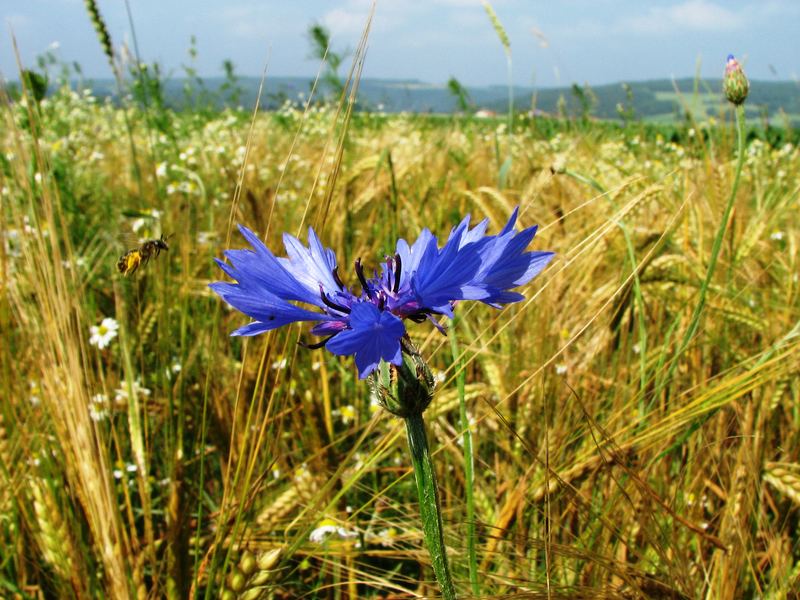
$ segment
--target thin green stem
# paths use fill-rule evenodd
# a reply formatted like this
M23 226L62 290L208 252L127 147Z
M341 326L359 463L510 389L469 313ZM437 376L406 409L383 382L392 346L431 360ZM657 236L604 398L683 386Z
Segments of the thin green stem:
M688 327L675 353L674 358L665 377L661 381L656 390L656 395L661 392L663 388L671 379L677 367L680 357L686 349L699 328L702 313L706 303L707 293L711 283L737 194L744 161L744 130L745 126L744 107L741 105L736 107L737 143L737 149L738 157L732 189L713 243L706 275L700 289L697 302Z
M464 460L465 492L466 500L467 550L470 582L473 595L478 596L480 590L478 580L478 569L476 543L475 510L474 497L474 455L470 425L466 409L465 390L466 375L463 360L460 354L456 331L456 322L454 319L449 331L449 336L456 375L457 390L459 401L460 426L462 433Z
M729 198L713 244L706 277L701 286L697 303L689 325L675 353L666 375L656 384L653 398L657 398L671 379L677 367L680 358L698 329L706 300L707 292L710 286L737 194L744 161L745 114L743 105L738 105L735 110L737 135L737 162L733 184ZM676 441L655 459L658 460L683 444L690 436L717 411L710 411L703 417L693 422Z
M508 125L509 139L513 139L514 111L514 97L513 86L512 63L510 49L507 53L507 66L508 88Z
M430 555L435 576L438 582L443 597L447 600L454 600L456 595L447 560L437 485L429 448L422 413L405 418L405 422L417 487L424 539Z

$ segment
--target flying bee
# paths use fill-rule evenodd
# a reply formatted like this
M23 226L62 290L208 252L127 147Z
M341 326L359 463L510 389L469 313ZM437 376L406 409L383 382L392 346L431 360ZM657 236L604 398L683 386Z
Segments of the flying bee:
M117 267L121 274L125 276L132 274L141 266L144 266L151 258L158 257L161 251L167 251L169 248L166 242L167 239L162 234L159 239L153 239L143 242L139 247L128 250L120 257L117 263Z

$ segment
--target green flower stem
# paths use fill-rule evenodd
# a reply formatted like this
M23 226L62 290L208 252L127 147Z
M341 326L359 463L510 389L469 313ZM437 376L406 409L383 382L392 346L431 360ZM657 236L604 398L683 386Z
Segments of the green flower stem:
M686 347L698 328L702 311L705 305L706 298L716 266L718 258L736 198L745 157L744 144L745 115L743 105L738 105L736 109L737 139L737 147L738 157L734 180L729 199L713 244L706 277L701 287L698 301L688 330L685 335L680 348L681 353Z
M707 293L711 283L737 194L745 157L744 137L745 133L745 113L744 106L740 104L735 109L737 137L737 161L734 179L729 198L713 243L706 275L699 292L698 300L689 325L675 353L666 375L656 384L653 398L657 398L672 378L677 368L679 360L699 328L703 310L705 306ZM672 445L656 457L656 461L682 445L693 433L715 414L717 410L712 410L705 415L694 421Z
M737 130L737 147L738 157L732 189L715 238L712 247L706 275L699 291L697 302L688 327L675 353L674 358L666 376L657 387L656 396L671 379L676 369L680 358L699 328L702 313L706 303L707 293L711 283L737 194L745 157L744 146L745 118L744 105L738 105L735 110Z
M462 433L464 456L465 494L466 504L467 550L470 582L473 595L479 596L478 568L476 544L475 508L474 499L474 455L471 431L466 408L465 391L466 375L460 353L456 332L456 320L453 320L449 335L456 376L457 389L459 401L460 425Z
M446 600L454 600L456 595L447 560L437 485L426 434L422 412L404 418L417 486L424 539L430 555L435 576L439 584L442 595Z

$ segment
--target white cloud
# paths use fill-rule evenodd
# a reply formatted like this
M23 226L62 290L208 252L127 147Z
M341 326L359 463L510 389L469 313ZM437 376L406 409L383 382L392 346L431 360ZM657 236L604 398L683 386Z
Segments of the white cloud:
M243 39L248 39L263 40L265 36L265 29L263 24L268 16L265 11L256 6L248 5L232 5L223 7L215 17L223 24L223 28L236 38Z
M681 30L704 31L733 31L743 28L747 22L744 11L735 12L724 6L703 0L688 0L679 4L667 7L651 7L645 14L623 18L616 25L614 29L620 32L626 32L642 34L660 34L669 33Z
M331 33L335 35L349 35L360 34L364 28L369 14L368 10L355 10L343 8L337 8L329 11L322 17L322 23L331 30Z
M25 15L21 14L12 14L6 16L5 20L8 28L9 26L12 31L17 31L27 27L31 21L29 17Z
M431 0L431 3L450 7L454 7L461 8L465 7L468 8L474 7L482 10L481 0Z

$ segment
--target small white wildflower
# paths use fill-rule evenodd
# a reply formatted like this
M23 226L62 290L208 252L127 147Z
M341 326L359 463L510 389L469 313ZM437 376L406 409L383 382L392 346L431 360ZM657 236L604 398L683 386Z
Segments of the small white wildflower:
M373 415L381 409L381 405L377 397L371 394L370 399L369 409L370 415Z
M122 479L123 475L123 471L119 469L114 469L112 472L113 477L118 480Z
M100 422L108 417L108 404L109 406L108 397L104 394L100 393L93 396L90 401L89 406L89 414L91 419L96 422Z
M100 325L92 326L90 328L90 337L89 341L90 345L96 346L100 349L105 349L117 335L117 331L119 326L116 320L107 316L101 321Z
M348 425L355 419L356 415L356 411L354 406L348 404L340 408L333 411L334 415L339 417L344 425Z
M324 542L330 535L336 532L337 528L335 525L330 524L326 524L318 527L311 531L309 536L309 540L313 543L320 544Z
M322 543L334 533L341 539L346 539L353 538L358 536L357 532L349 530L343 527L339 526L331 519L326 518L321 522L319 526L312 531L309 536L310 541L318 544Z
M556 374L561 375L563 375L567 373L568 368L566 364L559 364L555 366Z
M144 227L145 223L145 219L143 218L135 218L131 223L131 227L134 232L137 233Z
M397 541L398 535L398 531L393 527L380 530L377 535L374 539L377 543L384 547L389 547L393 545Z
M127 385L122 385L124 386L115 390L115 404L126 404L129 398ZM140 380L137 378L133 383L133 390L135 395L147 397L151 395L151 390L142 386Z
M168 166L167 162L161 162L157 165L155 173L157 177L161 178L166 176L167 172Z
M294 474L294 478L295 482L300 483L306 483L311 480L311 475L305 463L296 468Z
M780 241L784 239L784 232L780 231L775 231L770 235L770 239L774 241Z
M98 162L104 159L105 155L101 152L94 150L89 157L89 161L92 162Z
M316 361L312 363L311 367L313 371L318 371L320 368L321 367L321 363L318 361Z
M445 382L446 378L446 373L443 371L437 371L434 376L434 380L435 382L440 384Z
M640 354L641 350L640 344L639 343L635 343L632 348L633 352L636 354Z
M41 173L39 172L35 172L34 177L34 179L36 183L41 185L43 178Z
M128 463L127 465L126 463L126 471L129 473L134 473L138 470L136 465L132 463Z
M40 384L35 381L29 381L30 393L29 400L32 406L36 407L40 405L41 401L40 395L41 391Z
M212 231L198 231L197 236L197 243L200 245L206 245L212 242L216 237L216 233Z
M177 190L187 194L193 193L196 189L196 183L188 181L184 181L177 185Z
M287 360L285 357L283 358L273 362L271 366L272 370L282 370L286 368L287 364Z

